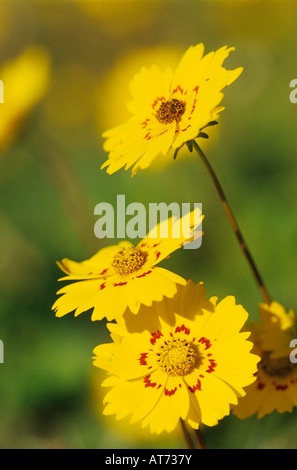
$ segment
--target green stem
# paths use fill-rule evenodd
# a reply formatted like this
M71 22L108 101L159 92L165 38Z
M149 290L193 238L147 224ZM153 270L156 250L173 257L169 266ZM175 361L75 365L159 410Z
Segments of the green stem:
M193 442L186 426L184 421L180 418L180 423L182 431L186 444L189 450L190 449L195 449Z
M206 449L206 447L204 439L202 433L200 429L195 429L194 431L197 439L198 448L201 449Z
M195 140L193 140L192 143L197 153L200 157L206 168L214 184L228 219L230 223L234 233L239 243L241 249L253 273L257 283L258 287L263 299L267 304L271 304L271 299L251 254L246 244L238 225L236 220L232 212L221 185L213 169L207 159L205 155Z

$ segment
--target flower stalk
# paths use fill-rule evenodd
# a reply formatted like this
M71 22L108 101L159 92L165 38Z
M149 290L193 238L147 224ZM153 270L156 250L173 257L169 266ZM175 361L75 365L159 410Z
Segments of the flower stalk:
M218 194L225 212L230 223L233 231L237 239L241 249L253 273L257 283L260 292L265 303L270 304L271 302L271 298L266 287L257 267L255 262L247 245L229 204L226 197L222 187L213 169L205 155L195 140L191 140L191 145L195 150L205 166L213 182Z
M189 449L193 449L195 448L191 437L186 426L184 421L180 418L180 423L184 439L188 448Z

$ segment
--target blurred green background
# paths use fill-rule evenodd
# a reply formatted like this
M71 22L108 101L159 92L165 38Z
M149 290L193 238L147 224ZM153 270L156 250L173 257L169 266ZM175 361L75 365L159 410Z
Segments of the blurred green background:
M226 44L237 47L224 64L228 69L244 66L244 73L225 93L220 121L210 140L199 142L219 176L240 226L272 297L288 308L296 309L297 173L297 105L289 102L290 80L297 78L296 1L143 0L51 1L0 0L0 81L2 66L33 45L42 46L50 58L51 66L48 88L42 99L22 120L22 126L0 154L0 338L4 344L4 364L0 364L0 448L181 448L184 444L179 434L150 437L146 431L102 416L101 372L92 366L92 352L96 344L110 340L104 322L91 322L89 312L75 319L71 314L59 320L50 309L55 300L60 272L55 262L65 257L81 262L110 241L96 239L93 230L96 219L93 208L100 202L116 203L116 194L126 194L126 202L202 202L205 216L203 245L199 250L178 250L163 265L185 277L205 283L208 296L218 295L219 299L231 294L247 309L252 320L258 320L258 303L262 300L250 271L231 230L210 179L198 157L181 153L176 161L169 157L131 178L131 173L122 170L111 176L99 169L107 156L102 149L102 131L121 122L128 116L124 103L130 99L128 88L129 81L142 65L150 65L155 61L163 68L177 63L182 53L188 46L203 42L207 53ZM297 413L274 414L259 420L254 416L242 422L233 416L227 417L216 427L203 430L207 446L211 448L297 448Z

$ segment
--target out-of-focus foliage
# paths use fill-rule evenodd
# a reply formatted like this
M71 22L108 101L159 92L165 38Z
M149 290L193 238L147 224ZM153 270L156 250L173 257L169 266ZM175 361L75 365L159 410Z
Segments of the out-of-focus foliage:
M120 171L111 176L99 170L106 157L102 149L101 132L126 120L125 102L130 100L129 81L141 66L156 62L160 67L174 66L188 45L204 42L207 52L226 45L237 47L226 63L226 68L245 67L242 75L225 93L219 127L211 129L210 140L199 142L217 172L242 230L273 298L287 309L296 308L297 204L296 181L297 159L297 105L289 102L290 81L296 77L296 25L297 1L281 0L262 1L184 0L51 1L0 0L0 79L6 84L1 72L5 65L32 47L43 48L51 63L48 88L26 115L24 124L0 153L0 338L4 344L4 364L0 364L0 448L59 448L180 447L184 445L179 434L159 436L157 440L140 429L102 415L101 373L92 366L92 352L96 344L110 340L104 322L91 322L90 316L55 318L51 308L56 298L58 271L55 262L64 257L81 261L103 246L118 241L96 239L93 231L95 222L94 207L99 202L116 203L117 194L126 194L126 203L173 202L202 202L205 216L203 244L199 250L180 250L162 265L195 282L204 281L208 295L218 295L220 299L231 293L245 307L253 321L258 319L259 292L228 223L216 193L201 161L184 150L175 161L169 155L167 163L157 163L132 179L129 172ZM272 414L258 421L254 416L242 422L234 416L227 417L216 428L203 429L207 445L213 448L251 448L296 447L296 410L291 414ZM29 79L24 71L23 84Z

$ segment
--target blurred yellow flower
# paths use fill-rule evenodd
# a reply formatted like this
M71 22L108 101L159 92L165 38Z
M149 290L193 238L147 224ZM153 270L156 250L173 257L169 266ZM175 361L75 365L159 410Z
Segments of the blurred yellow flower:
M64 63L55 69L55 74L52 83L51 90L48 94L44 102L43 113L51 125L51 126L63 129L67 129L75 132L84 130L84 126L90 125L90 122L93 117L93 90L95 90L95 79L87 68L76 62L73 61L69 63Z
M185 143L198 137L200 131L210 123L218 118L219 114L224 108L218 105L223 97L222 90L236 79L241 72L242 67L228 72L221 64L234 48L223 47L203 57L204 44L189 47L174 72L169 68L163 73L155 64L149 68L143 67L132 81L130 87L133 101L128 103L129 109L133 116L124 124L104 132L102 137L107 138L103 148L110 154L108 159L101 167L107 167L107 173L112 174L124 166L126 170L133 165L132 176L140 169L146 169L161 152L164 156L172 149L178 149Z
M176 284L185 284L186 282L182 277L156 265L182 246L186 242L200 235L193 231L201 224L202 218L200 210L196 209L191 214L187 214L180 219L175 217L162 222L150 231L135 248L130 242L126 241L102 249L88 260L78 263L65 258L58 265L67 275L59 280L80 281L67 285L56 293L65 294L58 298L53 307L57 316L61 317L75 310L75 316L93 308L92 320L100 320L105 317L110 320L122 315L128 307L134 314L138 313L141 304L149 306L155 301L161 301L164 297L173 297L177 289ZM168 237L162 239L163 229L169 223ZM188 222L192 226L185 227Z
M120 36L121 38L125 35L129 35L139 31L143 32L144 30L149 29L157 14L160 13L160 2L152 2L142 1L140 9L139 0L76 0L87 15L88 15L99 24L100 30L105 32L109 36Z
M42 48L33 45L16 58L7 62L0 66L0 78L3 82L4 94L4 103L0 103L0 150L10 143L16 136L26 117L32 109L44 96L48 89L49 84L50 66L50 60L46 51Z
M137 317L128 312L114 324L108 324L114 342L97 346L94 351L94 365L107 371L110 375L101 385L112 388L104 398L104 415L116 414L117 420L131 415L131 423L140 421L143 427L149 426L151 432L159 434L164 431L173 432L181 418L194 428L198 429L201 423L210 426L217 425L218 421L230 413L230 404L236 404L239 396L245 395L244 388L255 380L254 374L257 368L258 357L250 353L253 345L247 340L249 333L240 332L248 316L242 306L236 305L234 297L227 297L216 305L217 298L207 300L203 283L195 285L189 280L185 286L178 286L178 291L174 298L155 303L149 308L142 306Z
M264 304L260 304L260 312L261 322L252 324L247 326L252 333L251 339L254 343L254 347L253 352L261 357L261 361L258 365L257 380L247 388L245 397L239 400L239 404L234 409L234 414L242 419L257 413L258 419L276 410L277 412L282 413L286 411L292 411L293 407L297 405L297 364L290 361L290 352L292 352L290 345L291 340L296 338L295 325L295 313L291 310L287 313L282 305L273 301L270 305Z

